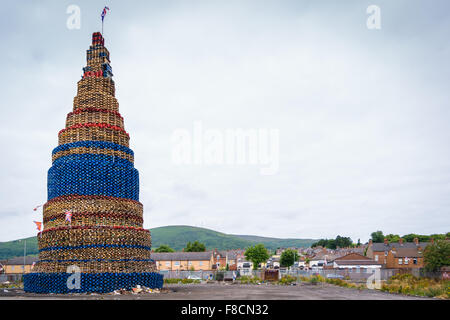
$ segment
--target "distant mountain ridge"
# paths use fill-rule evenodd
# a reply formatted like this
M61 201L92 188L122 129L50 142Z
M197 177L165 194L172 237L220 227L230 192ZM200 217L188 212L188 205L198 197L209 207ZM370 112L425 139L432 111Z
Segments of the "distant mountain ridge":
M204 228L188 226L167 226L150 229L152 237L152 248L156 249L163 244L168 245L178 252L185 248L187 242L199 241L205 244L207 250L212 250L216 249L220 250L243 249L261 242L270 250L274 250L280 247L308 247L318 240L310 239L282 239L248 235L237 235L227 234ZM24 252L24 239L6 242L0 242L0 260L8 259L14 257L23 256ZM38 255L37 238L35 237L25 239L27 243L27 255Z

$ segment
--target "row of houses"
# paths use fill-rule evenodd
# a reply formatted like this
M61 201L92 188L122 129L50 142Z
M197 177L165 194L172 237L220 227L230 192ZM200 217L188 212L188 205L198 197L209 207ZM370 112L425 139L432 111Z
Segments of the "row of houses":
M386 238L383 243L374 243L370 240L368 244L359 248L331 250L322 248L321 250L308 258L308 268L322 268L327 269L331 268L338 269L375 269L379 268L388 269L420 269L424 267L424 251L426 247L434 242L420 242L416 237L413 242L405 242L401 239L397 242L389 242Z
M234 270L238 270L238 268L251 268L252 265L247 266L243 258L244 254L244 250L219 251L216 249L212 251L202 252L182 252L160 253L152 252L150 256L155 262L159 271L206 271L223 269ZM0 261L0 273L13 274L24 273L28 273L32 271L34 264L38 261L38 257L26 257L26 259L19 257L7 260Z
M295 263L294 268L305 270L312 269L341 269L358 272L362 270L369 272L379 268L390 269L419 269L424 267L424 258L423 253L426 247L434 242L419 242L417 238L412 242L405 242L401 240L397 242L390 242L386 240L382 243L375 243L371 241L366 245L355 248L340 248L333 250L320 247L316 248L291 248L299 253L299 261ZM241 249L237 250L222 251L216 250L205 252L183 252L161 253L152 252L151 257L155 262L159 271L207 271L225 269L232 270L238 270L244 275L253 268L253 263L246 260L244 255L245 251ZM0 273L26 273L30 272L37 258L26 257L25 262L23 258L16 258L0 262ZM275 255L271 256L268 261L258 266L260 268L276 269L281 268L280 261L281 254L285 249L278 249Z
M19 257L6 260L0 261L0 274L15 274L30 273L34 265L38 260L38 258L36 257L32 257L26 256L28 257Z
M163 271L167 270L170 271L187 271L191 270L196 271L202 271L227 268L230 270L237 270L238 266L238 262L245 252L241 250L221 251L216 250L203 252L176 252L160 253L152 252L151 257L156 263L158 270Z
M390 243L386 238L383 243L373 243L370 240L367 252L367 256L375 261L383 264L387 268L393 268L397 269L408 268L424 268L424 257L423 253L427 246L433 243L435 241L427 242L420 242L416 237L413 242L404 242L401 238L399 242Z
M382 268L387 269L424 268L423 250L432 242L419 242L417 238L412 242L405 242L401 239L397 242L390 242L386 240L382 243L375 243L371 241L366 245L362 245L356 248L338 248L333 250L320 247L316 248L289 248L297 251L299 255L299 261L295 263L294 268L306 270L311 269L340 269L358 272L371 272L376 269ZM184 252L164 253L152 253L151 257L155 260L160 271L189 270L211 270L224 268L228 265L228 270L238 270L245 274L253 268L253 263L245 259L244 250L222 251L214 251L195 253ZM280 248L268 260L257 267L262 268L276 269L281 268L280 261L281 253L288 248Z

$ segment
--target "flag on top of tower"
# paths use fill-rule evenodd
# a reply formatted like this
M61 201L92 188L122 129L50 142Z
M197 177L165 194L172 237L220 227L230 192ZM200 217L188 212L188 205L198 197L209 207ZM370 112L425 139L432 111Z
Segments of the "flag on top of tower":
M105 7L102 12L101 16L102 18L102 20L103 22L105 15L106 17L107 11L111 10L109 8L109 7L105 6Z

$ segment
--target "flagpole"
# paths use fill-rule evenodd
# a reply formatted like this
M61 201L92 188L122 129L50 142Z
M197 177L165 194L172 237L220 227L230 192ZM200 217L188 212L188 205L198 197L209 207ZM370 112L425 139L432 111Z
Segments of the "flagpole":
M23 261L24 259L23 264L23 273L25 273L26 257L26 239L24 239L24 257Z

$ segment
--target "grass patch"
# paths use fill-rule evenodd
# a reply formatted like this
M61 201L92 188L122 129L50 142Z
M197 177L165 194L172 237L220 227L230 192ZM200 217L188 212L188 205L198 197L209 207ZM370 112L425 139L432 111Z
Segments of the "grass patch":
M17 288L22 289L23 287L23 282L21 281L15 281L17 282L13 282L6 284L8 283L0 283L0 289L8 289Z
M184 279L174 278L168 279L170 278L165 278L164 281L165 284L197 284L201 283L201 281L197 279Z
M297 277L289 275L284 275L278 282L278 284L283 285L289 285L293 283L296 283L297 279Z
M347 280L336 278L326 278L320 275L313 275L315 276L308 277L304 277L304 276L300 277L301 281L313 284L324 283L326 283L342 287L358 289L359 290L365 289L365 285L359 285L352 283Z
M450 299L450 280L438 280L427 278L419 278L414 276L410 274L400 274L392 277L382 286L381 291L392 293L396 293L400 294L417 296L434 297L444 299Z
M262 280L258 277L242 276L241 277L237 279L241 284L256 284L261 283Z

